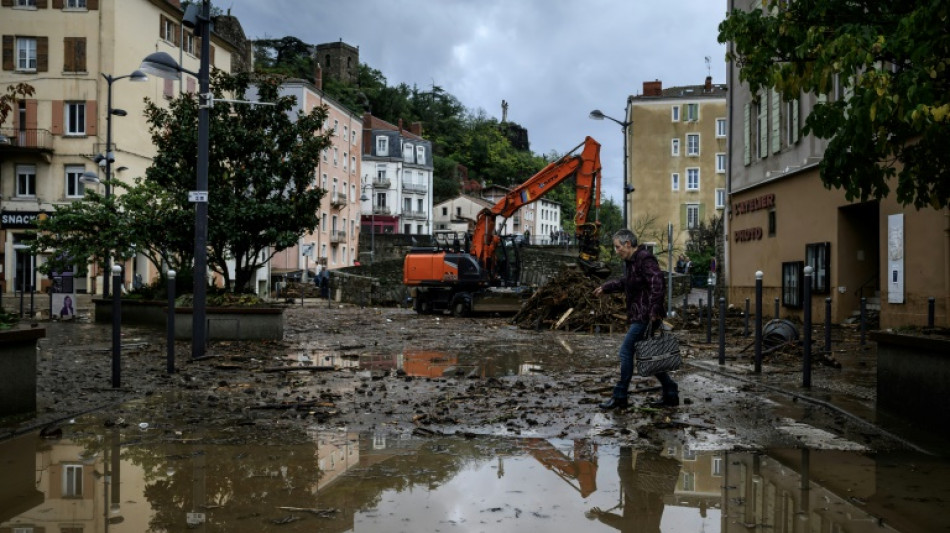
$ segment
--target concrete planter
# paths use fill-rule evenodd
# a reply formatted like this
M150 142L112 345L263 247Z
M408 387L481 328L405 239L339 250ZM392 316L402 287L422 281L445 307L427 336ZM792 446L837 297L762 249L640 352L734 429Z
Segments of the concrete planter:
M944 435L950 435L950 395L946 394L945 388L950 379L950 334L907 334L879 331L869 333L869 338L877 343L877 401L878 409L902 418L924 424L934 432Z
M259 307L207 307L205 311L207 340L281 340L283 336L283 308ZM121 305L122 323L127 324L166 328L167 303L160 301L147 301L123 300ZM193 308L182 308L175 309L175 338L181 340L192 339ZM95 322L100 323L112 323L112 301L103 299L94 300L95 308Z
M9 330L0 330L0 365L4 369L0 374L0 417L24 415L31 415L36 412L37 354L36 342L45 336L46 332L45 328L18 328Z

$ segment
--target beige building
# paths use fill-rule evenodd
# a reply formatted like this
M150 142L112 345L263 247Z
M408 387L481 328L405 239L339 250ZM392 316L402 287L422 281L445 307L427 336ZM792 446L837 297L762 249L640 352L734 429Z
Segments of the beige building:
M200 44L192 31L181 24L183 13L178 0L4 0L0 6L0 34L2 38L2 64L0 90L24 82L35 88L35 95L20 101L0 129L0 277L5 293L14 292L14 279L29 290L29 283L21 283L34 275L37 292L45 288L45 279L34 272L34 259L14 246L21 243L25 232L35 228L35 219L54 212L55 206L83 199L84 185L79 178L88 170L105 179L104 169L97 164L96 154L106 155L108 100L111 85L112 101L112 177L128 181L144 175L155 154L143 113L145 97L161 104L181 91L196 92L198 79L185 73L180 81L154 78L135 84L128 77L149 53L167 52L188 70L198 72ZM231 71L238 58L234 35L243 47L243 33L233 17L218 17L212 37L210 59L211 67ZM81 292L101 292L101 273L92 265L84 275L77 276L76 289ZM147 281L153 277L152 266L140 256L125 266L126 283L137 274ZM110 84L104 75L111 76L114 81ZM43 256L35 259L41 265ZM221 37L226 32L230 40Z
M635 188L628 198L626 215L630 226L636 231L646 228L641 237L642 242L666 248L667 223L672 223L674 232L674 249L683 250L688 239L688 230L721 213L726 201L727 136L726 85L713 84L708 76L704 84L663 89L661 81L643 82L643 94L628 98L626 120L631 123L627 130L628 162L627 185Z
M935 324L947 327L950 277L950 210L902 208L893 198L876 201L848 201L843 191L823 187L818 167L828 142L801 133L801 128L818 99L812 93L790 101L770 90L751 95L748 85L739 83L739 67L729 65L729 96L731 145L729 163L729 204L725 226L725 275L732 303L754 298L756 271L762 271L763 301L769 304L779 298L782 316L801 317L804 305L811 305L814 321L824 321L825 298L831 298L831 320L838 324L858 310L863 297L869 309L880 308L880 326L927 325L928 299L935 298ZM804 302L804 267L814 268L811 302ZM839 83L826 98L833 100L846 93ZM760 3L746 0L743 9Z

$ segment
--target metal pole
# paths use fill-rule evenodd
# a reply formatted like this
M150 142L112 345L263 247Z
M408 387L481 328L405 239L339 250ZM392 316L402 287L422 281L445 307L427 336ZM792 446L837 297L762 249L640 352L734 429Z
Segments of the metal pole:
M860 299L860 345L863 346L866 344L866 331L867 327L866 318L866 304L867 300L865 296Z
M31 254L30 259L31 266L30 279L30 288L31 292L30 305L30 317L31 319L35 317L34 305L35 299L35 277L36 273L35 262L35 256Z
M673 248L672 244L673 234L673 227L671 222L668 222L668 273L667 288L668 292L667 303L667 316L669 317L673 316L672 304L673 288Z
M935 324L935 297L928 297L928 313L927 326L929 329L933 329Z
M112 85L115 80L111 75L101 74L107 81L107 118L105 158L105 176L104 193L108 203L111 193L111 188L109 182L111 177L112 151L111 143L112 139ZM103 282L103 298L109 298L109 284L105 277L110 271L110 258L108 252L103 259L104 278Z
M831 303L832 301L830 297L825 298L825 348L824 346L825 353L830 355L832 350L831 347Z
M777 321L780 317L780 302L779 298L775 298L774 301L774 317Z
M804 301L803 318L804 322L803 329L803 387L811 387L811 344L812 322L812 310L811 293L813 274L813 267L807 265L804 269Z
M168 302L167 307L166 356L166 370L169 375L175 373L175 302L176 292L175 288L176 270L168 270L167 275L167 298Z
M707 303L708 301L707 308L706 333L706 342L707 344L711 343L712 328L711 324L712 318L712 300L713 302L712 285L709 283L707 283Z
M625 121L621 123L623 136L623 143L624 165L623 171L624 181L622 190L623 194L623 202L624 208L623 219L624 229L629 229L628 212L628 194L633 191L633 187L628 188L628 160L627 137L627 128L631 122Z
M750 299L746 297L745 302L744 325L744 329L743 336L748 337L749 335L749 326L750 304Z
M726 305L726 301L724 297L719 297L719 333L718 331L719 338L719 365L725 365L725 327Z
M758 270L755 274L755 302L756 312L754 338L754 369L755 373L761 373L762 359L762 315L763 311L762 292L762 284L763 272Z
M207 256L208 202L196 202L195 214L196 218L195 229L193 309L192 340L192 358L198 358L204 355L206 347L206 328L205 315L207 279ZM201 53L199 75L199 121L197 165L197 192L208 192L210 102L207 97L209 92L210 20L210 0L202 0L200 20L201 46Z
M122 269L120 265L112 265L113 280L112 321L112 388L119 388L121 385L121 363L120 361L121 353L121 275Z

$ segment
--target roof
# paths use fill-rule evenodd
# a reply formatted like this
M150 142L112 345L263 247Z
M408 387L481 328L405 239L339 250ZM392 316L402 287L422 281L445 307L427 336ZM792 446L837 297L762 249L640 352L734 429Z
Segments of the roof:
M712 98L725 98L728 88L726 84L711 84L711 90L707 92L704 84L692 85L676 86L662 89L661 96L654 96L638 95L629 97L631 101L640 100L649 100L672 99L681 98L681 99Z
M370 130L383 130L398 131L402 136L407 138L422 141L427 140L413 133L409 130L404 128L401 129L397 126L379 118L374 115L370 115ZM365 121L364 123L364 130L365 128Z

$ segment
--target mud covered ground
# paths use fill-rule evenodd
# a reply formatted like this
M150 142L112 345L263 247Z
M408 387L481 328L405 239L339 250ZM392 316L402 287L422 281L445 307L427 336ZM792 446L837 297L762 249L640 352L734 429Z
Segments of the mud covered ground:
M684 346L685 366L676 374L683 403L679 408L658 410L643 406L658 389L653 378L634 378L631 409L603 414L596 405L608 397L618 369L616 353L623 334L522 329L510 323L510 318L431 316L395 308L362 308L316 300L303 307L289 307L285 313L285 340L278 342L220 342L210 344L206 359L192 361L189 342L176 343L176 374L167 375L164 332L131 327L123 328L122 388L111 388L110 326L83 322L39 324L48 328L39 353L38 417L2 424L0 438L39 427L50 433L77 413L99 411L105 424L147 424L183 438L201 432L223 442L289 443L306 438L307 430L334 428L415 435L468 434L579 438L657 447L672 441L687 443L694 449L749 449L802 446L845 449L883 449L905 446L901 440L860 419L873 405L873 350L857 345L854 329L835 328L835 364L815 364L812 389L801 389L800 349L778 350L765 358L762 375L753 374L751 338L741 336L741 320L731 319L727 333L727 364L719 365L715 330L712 344L705 344L706 330L694 316L675 321ZM842 413L842 403L857 417Z

